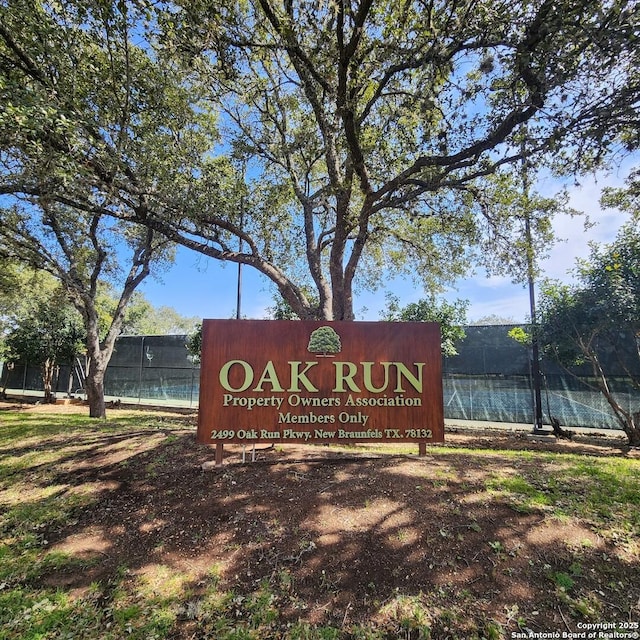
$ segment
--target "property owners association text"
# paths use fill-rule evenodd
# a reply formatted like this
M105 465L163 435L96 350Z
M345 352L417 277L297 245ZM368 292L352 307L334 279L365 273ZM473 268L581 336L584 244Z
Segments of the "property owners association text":
M303 406L308 407L364 407L368 406L385 407L405 407L422 406L422 398L405 397L401 395L372 398L365 398L355 397L351 394L345 399L344 406L340 398L310 398L291 393L286 398L288 406L295 407ZM286 397L278 396L256 397L238 396L231 394L223 394L223 407L243 407L250 411L256 407L272 407L281 409Z

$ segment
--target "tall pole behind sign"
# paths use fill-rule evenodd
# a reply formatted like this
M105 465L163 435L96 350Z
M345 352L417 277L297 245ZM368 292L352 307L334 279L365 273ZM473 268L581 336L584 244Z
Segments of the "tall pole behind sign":
M236 315L236 319L241 319L241 300L242 278L242 263L238 263L237 282L237 296ZM240 240L240 245L239 249L241 252L242 246L242 240Z
M238 261L237 282L237 294L236 315L236 319L240 320L241 316L242 288L242 263ZM244 195L242 195L240 199L240 230L242 233L244 218ZM242 236L239 236L238 251L241 254L243 245ZM246 171L243 165L243 175L245 177Z
M542 403L541 398L541 378L539 352L538 333L535 297L535 287L531 239L531 234L529 212L526 212L525 222L527 249L527 258L528 280L532 341L532 351L531 355L532 359L532 379L534 395L534 431L538 431L542 430L543 426Z
M535 264L529 205L529 184L526 159L526 128L523 132L521 151L522 149L522 183L524 199L525 237L527 274L530 308L530 317L532 340L531 362L532 382L533 387L534 433L543 429L543 422L541 392L541 379L537 320L535 298Z

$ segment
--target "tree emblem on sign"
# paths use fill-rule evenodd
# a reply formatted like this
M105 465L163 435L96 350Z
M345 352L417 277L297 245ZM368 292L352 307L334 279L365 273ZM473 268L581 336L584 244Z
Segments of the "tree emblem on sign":
M308 346L308 351L323 356L328 357L332 354L337 354L342 350L340 338L334 329L328 326L324 326L317 329L311 333Z

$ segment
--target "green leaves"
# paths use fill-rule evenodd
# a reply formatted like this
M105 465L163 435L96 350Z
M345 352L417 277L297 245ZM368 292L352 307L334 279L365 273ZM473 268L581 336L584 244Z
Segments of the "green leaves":
M61 364L71 363L83 350L83 341L86 335L80 315L67 301L59 287L51 290L49 295L38 299L31 298L32 305L28 312L17 318L15 326L9 333L5 341L6 350L5 357L11 361L17 360L41 367L45 392L45 401L49 401L56 372Z
M602 3L471 1L349 3L269 0L222 4L204 0L163 5L88 0L42 4L36 0L18 0L0 9L0 104L0 191L135 222L212 257L251 265L272 281L299 317L316 314L300 285L313 283L324 316L339 319L354 318L354 290L375 287L384 271L414 275L433 293L465 272L473 256L519 280L551 239L550 217L566 205L512 189L524 154L530 173L547 164L564 173L602 163L621 137L630 149L640 93L638 49L632 38L638 27L631 0L604 7ZM535 242L522 241L523 214L527 214Z
M614 242L609 245L593 246L590 258L581 263L578 272L578 284L568 286L548 281L542 289L539 307L540 315L539 340L544 354L566 367L588 363L593 378L619 419L632 444L640 445L640 425L634 409L629 410L618 404L611 382L616 375L630 378L636 387L640 382L640 352L638 340L640 333L640 236L635 224L630 223L622 227Z
M383 318L388 321L413 322L435 322L440 324L441 336L441 347L443 356L448 357L457 355L456 344L466 337L463 327L466 321L466 311L469 304L465 301L457 300L453 303L438 300L434 297L420 300L414 303L410 303L404 307L400 307L399 299L390 293L387 297L387 308Z

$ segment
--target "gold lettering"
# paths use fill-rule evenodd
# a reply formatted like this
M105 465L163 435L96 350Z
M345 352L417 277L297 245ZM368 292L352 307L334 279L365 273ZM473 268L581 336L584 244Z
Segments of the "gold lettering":
M257 385L253 389L253 391L263 391L262 385L265 383L271 384L272 391L282 392L284 390L281 385L272 361L268 361L259 380Z
M253 380L254 374L250 364L242 360L231 360L224 364L220 371L219 378L221 385L225 390L233 392L242 392L249 388ZM231 387L229 380L229 370L238 363L244 370L244 382L237 388Z
M396 366L396 380L395 393L405 393L405 386L411 387L418 393L423 393L423 378L424 362L413 362L413 369L401 362L378 362L369 361L357 363L346 361L333 362L335 370L335 385L332 391L340 393L352 392L361 393L360 383L369 393L382 393L389 388L391 366ZM219 375L220 384L227 392L240 393L250 388L253 383L255 375L252 365L243 360L230 360L221 367ZM290 371L289 392L298 392L305 391L318 394L319 390L309 378L308 373L319 362L311 361L287 361ZM259 378L252 391L263 392L265 385L270 385L272 392L284 392L274 362L269 360L265 365ZM374 384L375 366L382 367L382 378L379 387ZM237 366L241 367L243 375L232 375L232 369ZM230 378L237 382L239 386L232 386Z
M336 370L335 385L334 392L346 392L344 385L345 381L352 392L360 392L361 390L356 384L353 379L357 372L357 367L355 363L351 362L333 362Z
M417 368L417 376L412 373L405 364L396 361L397 377L397 384L395 390L396 393L404 393L405 391L402 385L402 378L403 376L418 393L422 393L423 388L422 375L425 363L413 363Z
M298 361L290 361L289 364L291 372L291 379L289 391L292 392L300 392L301 390L299 384L301 382L307 391L316 392L320 391L311 382L306 375L310 368L317 365L319 363L314 361L304 363L306 365L304 370L300 371L300 367L303 363Z
M382 387L374 387L372 380L372 369L375 362L362 362L364 379L363 380L365 388L372 393L381 393L387 389L389 381L389 370L391 363L389 362L381 362L384 372L384 382Z

